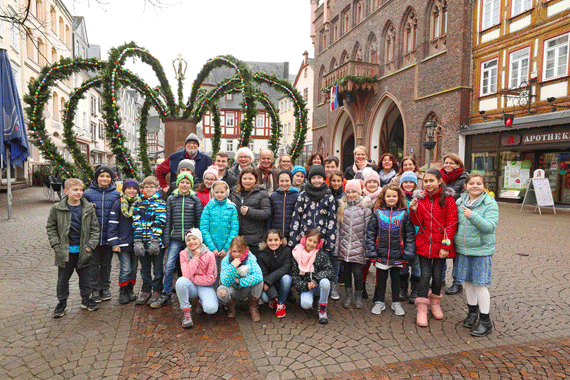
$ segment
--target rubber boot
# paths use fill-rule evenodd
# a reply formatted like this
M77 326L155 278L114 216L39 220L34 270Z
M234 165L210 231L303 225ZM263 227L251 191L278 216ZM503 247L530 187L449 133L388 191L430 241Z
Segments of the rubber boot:
M128 285L126 285L120 287L119 298L119 303L122 304L128 304L130 301L128 290Z
M250 297L249 302L249 311L253 322L258 322L262 319L261 318L258 308L259 298Z
M399 301L403 301L407 300L408 296L408 282L409 274L407 273L405 274L400 274L400 282Z
M436 319L441 320L444 316L441 308L440 303L442 296L440 295L435 295L431 293L431 290L428 296L430 301L430 303L432 316Z
M467 317L463 320L463 326L465 327L472 328L475 324L478 318L479 311L478 310L478 305L468 305L469 310L468 311Z
M364 302L362 296L362 291L356 291L355 294L355 299L354 304L356 309L362 309L364 306Z
M411 289L410 294L408 298L408 300L410 304L414 304L415 300L418 296L419 284L420 279L419 277L411 276L410 283L411 281Z
M229 302L225 305L227 309L227 317L230 318L235 318L236 314L236 300L232 298Z
M353 295L353 291L352 287L348 288L349 287L345 287L345 296L343 300L342 306L345 308L349 308L352 302Z
M427 316L428 305L430 304L430 300L427 298L422 297L418 297L417 299L416 297L415 303L417 307L417 317L416 321L418 326L425 327L429 326L428 325L428 314Z
M127 287L129 298L130 301L134 301L138 298L137 297L134 291L134 283L132 282L128 284Z

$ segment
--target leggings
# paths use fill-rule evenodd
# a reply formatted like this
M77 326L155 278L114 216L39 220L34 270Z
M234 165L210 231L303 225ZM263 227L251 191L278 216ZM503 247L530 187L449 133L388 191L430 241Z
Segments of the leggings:
M434 295L440 295L441 291L443 276L443 269L446 259L438 258L430 259L423 256L419 256L420 261L421 273L419 288L419 297L427 298L430 286L430 280L431 282L431 290Z
M387 283L388 274L390 275L391 283L392 302L399 302L399 298L400 282L399 274L401 269L400 267L392 267L387 270L379 269L376 270L377 278L373 302L384 302Z
M343 262L344 266L344 283L346 288L352 288L352 279L354 276L354 283L356 292L364 290L364 284L362 272L363 264L356 263L352 262Z
M490 295L488 287L482 286L476 286L469 282L464 282L464 287L468 305L472 305L473 306L478 305L481 313L485 314L489 314L490 306Z

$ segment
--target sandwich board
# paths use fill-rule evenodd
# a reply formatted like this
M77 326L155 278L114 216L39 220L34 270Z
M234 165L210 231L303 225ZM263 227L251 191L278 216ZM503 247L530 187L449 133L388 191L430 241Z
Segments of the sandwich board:
M536 169L533 174L533 178L529 179L528 182L527 190L524 197L521 208L521 213L526 203L528 205L535 205L535 212L537 208L541 216L541 207L552 207L555 215L556 212L549 181L545 176L545 171L541 169Z

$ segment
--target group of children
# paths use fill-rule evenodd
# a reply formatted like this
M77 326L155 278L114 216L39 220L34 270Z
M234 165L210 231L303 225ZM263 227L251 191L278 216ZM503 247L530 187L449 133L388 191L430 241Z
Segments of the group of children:
M382 188L379 174L373 169L356 170L354 179L346 180L338 169L338 159L331 157L308 168L294 167L292 172L282 170L278 176L279 187L270 195L271 217L266 220L263 241L258 247L249 247L246 238L238 235L240 229L238 213L245 211L229 200L230 186L213 175L206 202L193 191L194 179L191 171L181 171L176 178L177 189L164 202L155 176L146 177L140 185L133 179L125 179L121 195L107 177L108 168L99 168L89 190L84 193L82 181L70 179L65 182L66 197L51 209L47 226L50 243L56 253L56 263L59 267L57 293L59 303L53 313L54 317L64 316L67 304L69 279L74 269L79 273L82 307L94 311L99 302L109 299L110 259L114 251L120 255L119 303L147 304L157 309L170 302L174 288L183 312L182 326L193 326L192 312L212 314L223 304L229 317L236 317L236 301L247 301L252 321L261 320L258 305L264 301L281 318L286 315L286 304L292 286L298 292L302 309L311 310L317 296L319 323L326 324L329 298L340 299L338 284L344 283L343 307L362 309L366 298L366 277L371 264L376 268L376 281L371 312L378 316L384 309L387 278L391 278L392 309L396 315L404 315L402 289L406 289L404 296L417 305L417 325L428 326L428 307L436 320L444 318L440 304L444 259L458 256L458 275L465 286L469 312L463 323L476 337L488 334L492 327L489 316L492 255L494 251L494 232L498 219L498 208L493 198L486 194L484 177L477 173L470 174L465 181L465 193L455 202L437 170L428 169L418 187L418 169L413 158L402 159L403 171ZM250 171L243 169L237 182L238 189L248 188ZM143 284L138 298L134 292L138 260ZM178 261L180 270L177 282L172 284ZM410 268L412 293L406 295Z

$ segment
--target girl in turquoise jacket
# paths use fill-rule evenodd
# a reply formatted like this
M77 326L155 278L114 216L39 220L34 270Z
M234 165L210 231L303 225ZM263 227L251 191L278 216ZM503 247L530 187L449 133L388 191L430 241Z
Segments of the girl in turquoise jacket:
M492 258L495 252L495 232L498 222L498 206L495 200L485 192L486 186L484 176L479 173L472 173L466 177L465 186L467 193L462 194L456 202L458 210L458 228L454 238L455 249L457 254L458 276L458 282L464 283L465 292L469 309L467 317L463 320L463 325L471 329L471 336L484 336L490 333L492 329L492 323L489 316L490 304L490 296L488 288L491 284L492 266Z

